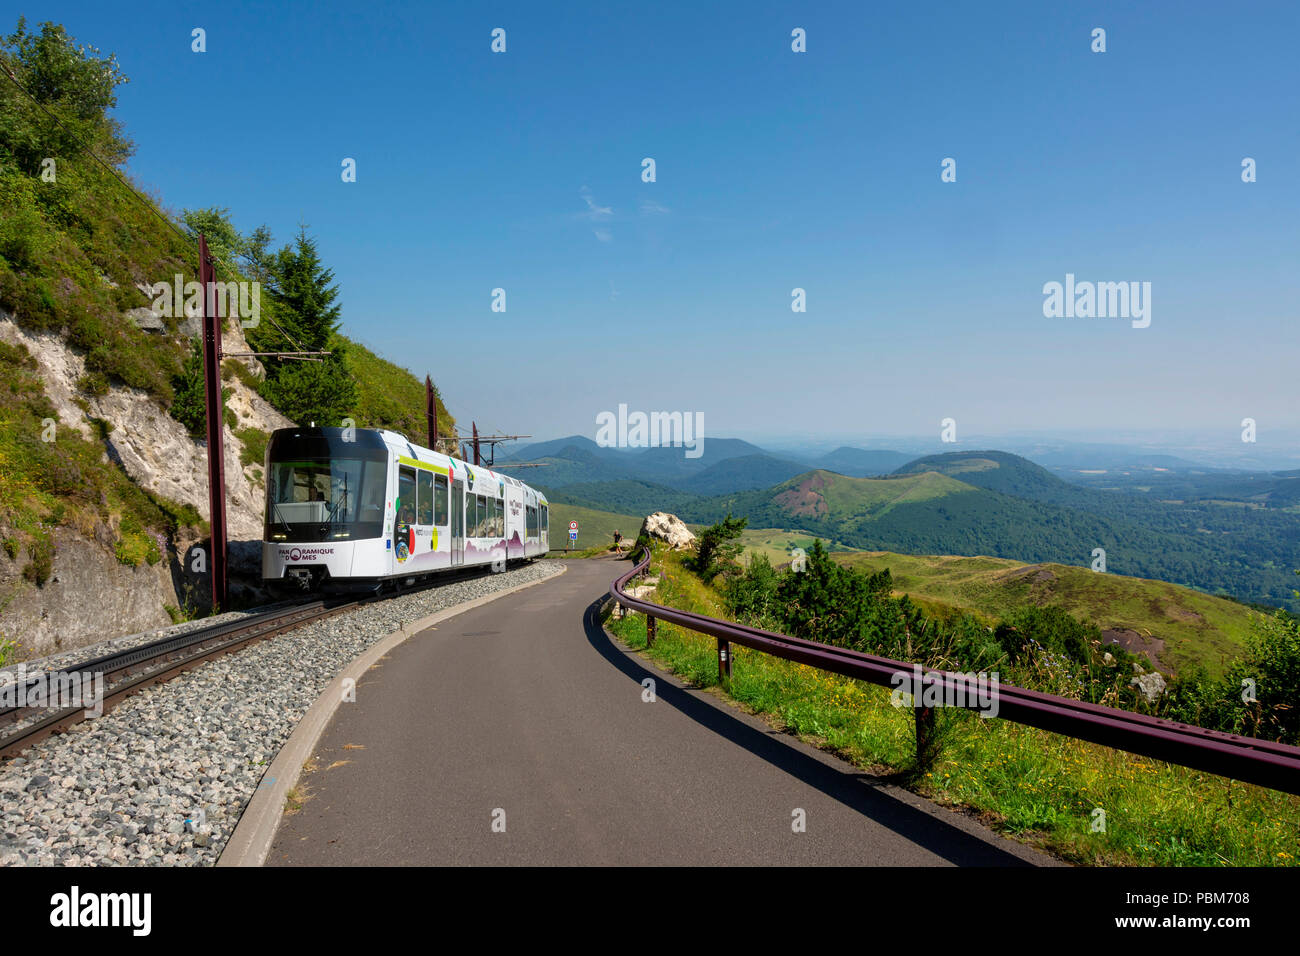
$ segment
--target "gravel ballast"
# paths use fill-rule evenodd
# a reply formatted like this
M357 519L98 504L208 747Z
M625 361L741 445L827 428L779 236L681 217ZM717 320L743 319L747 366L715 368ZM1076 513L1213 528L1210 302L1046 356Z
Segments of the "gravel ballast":
M204 664L172 680L129 697L107 715L80 723L67 733L46 739L18 757L0 764L0 865L213 865L266 771L299 720L340 670L383 637L431 613L561 573L562 567L543 561L378 602L290 632Z

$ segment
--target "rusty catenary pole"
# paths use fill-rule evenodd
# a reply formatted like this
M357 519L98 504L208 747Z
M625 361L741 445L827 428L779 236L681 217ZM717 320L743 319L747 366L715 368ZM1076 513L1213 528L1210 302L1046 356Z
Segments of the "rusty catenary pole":
M480 465L481 461L480 456L480 444L476 424L472 422L473 442L472 446L473 450L473 459L475 466Z
M199 242L200 266L200 282L203 292L201 305L203 321L202 336L205 385L207 452L210 506L211 543L209 561L212 601L214 608L226 609L228 587L224 461L224 410L220 369L222 318L215 314L214 271L205 236L200 233Z

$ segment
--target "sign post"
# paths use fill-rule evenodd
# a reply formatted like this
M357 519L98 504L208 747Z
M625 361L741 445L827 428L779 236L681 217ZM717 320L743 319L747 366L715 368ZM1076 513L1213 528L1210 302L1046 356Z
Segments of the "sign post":
M569 547L571 548L576 547L576 542L578 535L578 523L575 519L569 522Z

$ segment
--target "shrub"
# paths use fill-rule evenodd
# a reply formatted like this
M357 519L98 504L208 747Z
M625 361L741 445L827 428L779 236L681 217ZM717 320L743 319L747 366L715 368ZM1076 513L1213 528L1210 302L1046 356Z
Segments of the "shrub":
M169 408L170 415L185 426L188 434L195 438L204 436L206 432L206 401L203 362L201 353L197 344L192 349L180 373L172 379L174 397Z
M725 598L729 612L740 620L757 626L770 627L777 626L779 618L776 607L779 578L766 555L758 554L753 557L744 573L732 576L728 579L725 590Z
M235 437L239 439L243 446L241 453L241 463L245 466L262 465L265 460L266 449L269 441L269 433L253 427L248 427L234 431Z
M729 512L724 520L707 528L701 535L692 568L705 582L710 581L720 573L734 571L736 567L735 560L744 548L737 540L748 522L746 518L733 518Z
M36 535L28 545L28 553L31 559L24 567L22 573L25 579L39 587L47 583L52 575L55 550L52 536L48 532Z
M110 384L106 376L98 372L88 372L78 380L77 385L79 389L89 395L96 397L102 397L108 393Z
M1018 609L996 629L995 634L1002 647L1013 660L1019 659L1036 644L1041 648L1066 655L1077 663L1087 664L1091 661L1093 643L1100 644L1101 630L1094 625L1081 622L1061 608L1053 606L1047 607L1027 606Z

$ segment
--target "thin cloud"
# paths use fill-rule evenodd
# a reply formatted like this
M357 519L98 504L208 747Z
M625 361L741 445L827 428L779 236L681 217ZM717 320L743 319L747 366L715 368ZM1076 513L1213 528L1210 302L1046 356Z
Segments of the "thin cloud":
M640 211L644 214L648 215L661 214L668 214L671 210L667 207L653 200L643 200L640 205Z
M589 188L585 185L580 188L580 193L588 208L588 212L584 214L585 218L594 221L600 221L613 217L613 212L612 207L598 205L595 200Z

